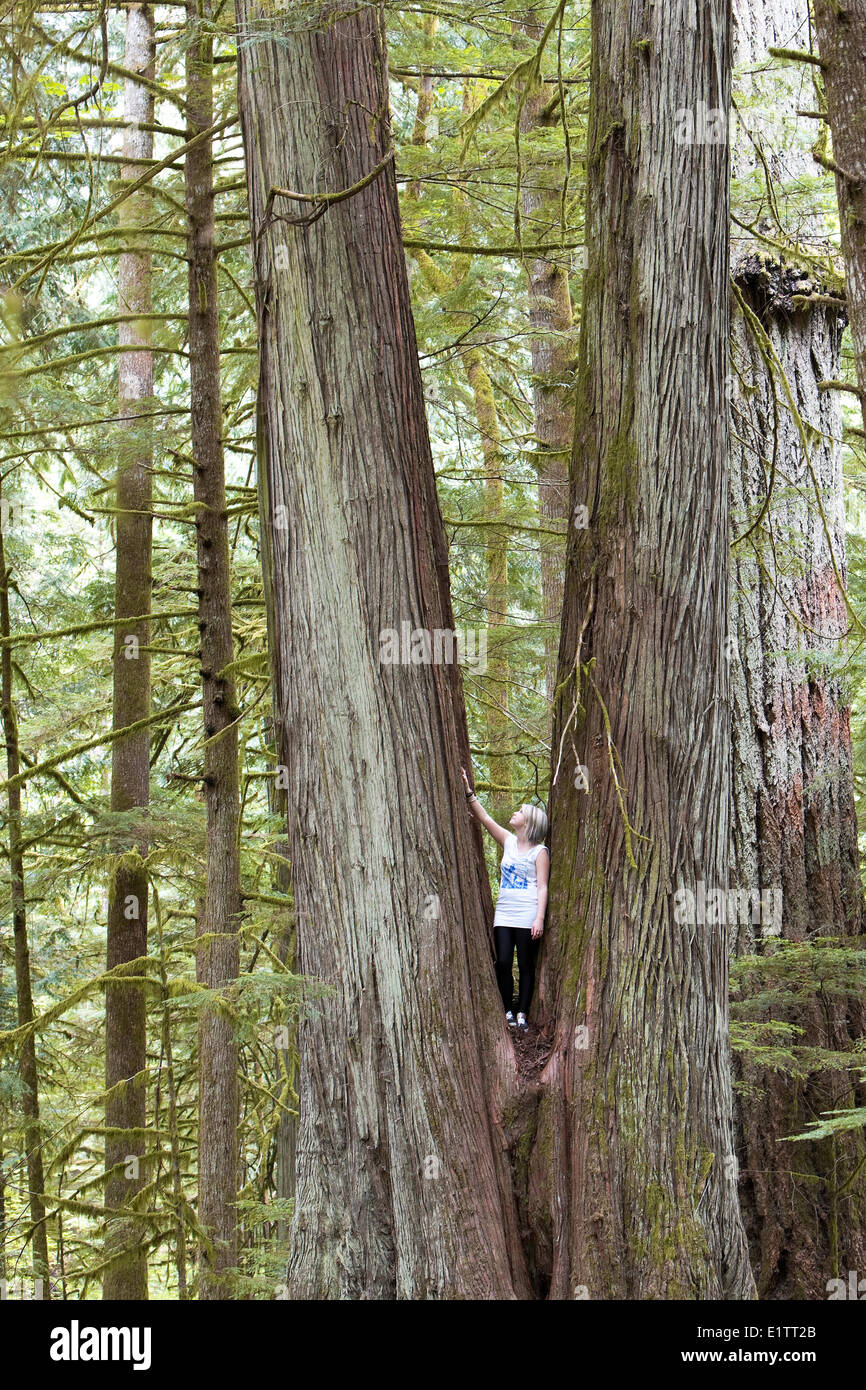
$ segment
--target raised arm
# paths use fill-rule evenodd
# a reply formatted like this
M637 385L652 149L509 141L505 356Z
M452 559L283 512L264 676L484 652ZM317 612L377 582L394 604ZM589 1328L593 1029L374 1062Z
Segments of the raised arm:
M466 790L468 806L473 815L488 831L499 844L504 846L509 831L496 823L493 819L484 809L479 800L472 790L465 770L461 767L461 772Z

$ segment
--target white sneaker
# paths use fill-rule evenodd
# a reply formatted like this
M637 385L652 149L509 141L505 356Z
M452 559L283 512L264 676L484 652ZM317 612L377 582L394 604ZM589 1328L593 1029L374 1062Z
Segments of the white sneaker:
M507 1024L511 1027L517 1026L517 1021L512 1011L508 1010L505 1015L505 1019Z
M528 1031L528 1025L526 1017L522 1012L519 1012L517 1016L517 1028L521 1031Z

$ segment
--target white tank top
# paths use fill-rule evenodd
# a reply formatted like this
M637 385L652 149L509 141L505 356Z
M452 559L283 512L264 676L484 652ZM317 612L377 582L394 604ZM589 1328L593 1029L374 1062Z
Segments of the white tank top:
M538 901L536 861L539 853L547 848L542 844L534 845L525 853L518 852L516 835L509 833L505 842L501 864L501 879L493 926L504 926L530 929L536 917Z

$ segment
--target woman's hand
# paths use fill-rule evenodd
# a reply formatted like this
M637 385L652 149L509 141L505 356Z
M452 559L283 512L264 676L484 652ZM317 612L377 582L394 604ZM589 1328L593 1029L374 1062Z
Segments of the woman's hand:
M479 822L494 838L500 845L505 846L508 832L497 824L485 811L479 799L471 787L465 769L461 767L461 771L467 796L467 809L470 817Z
M542 936L544 928L543 923L537 920L532 924L531 931L531 935L533 939L538 939Z

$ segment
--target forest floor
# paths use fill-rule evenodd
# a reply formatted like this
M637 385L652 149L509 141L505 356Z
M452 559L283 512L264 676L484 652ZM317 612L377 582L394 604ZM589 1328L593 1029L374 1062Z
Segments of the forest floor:
M519 1078L524 1084L536 1081L543 1070L552 1049L552 1040L530 1022L526 1032L512 1031Z

